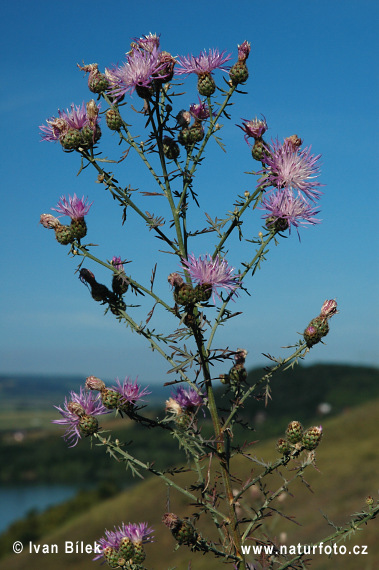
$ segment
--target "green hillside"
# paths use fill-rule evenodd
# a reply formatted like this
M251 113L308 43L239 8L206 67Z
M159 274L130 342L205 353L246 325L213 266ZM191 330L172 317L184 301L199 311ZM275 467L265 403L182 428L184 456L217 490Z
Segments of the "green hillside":
M313 488L314 494L303 484L296 485L280 499L280 505L288 516L294 516L297 524L274 516L268 519L261 531L278 538L287 533L286 544L314 542L331 534L333 530L326 522L321 513L325 512L336 525L344 525L352 513L362 510L367 495L378 498L378 433L379 399L354 408L346 409L341 415L323 421L325 435L317 453L317 469L308 468L305 475L307 482ZM146 567L156 570L166 570L175 566L179 570L217 570L231 567L225 566L210 555L192 554L185 546L173 553L175 543L170 534L160 521L163 513L167 510L183 515L190 515L192 511L185 508L185 500L174 492L168 494L159 480L150 478L128 490L104 501L99 500L84 512L73 515L72 519L43 538L40 542L50 545L57 544L62 554L19 554L0 561L0 569L9 570L61 570L65 569L80 570L100 567L99 563L91 562L92 555L63 553L65 541L82 541L87 545L104 534L104 528L112 529L113 525L131 521L135 522L146 521L155 528L155 543L146 547L147 554ZM367 545L368 556L345 555L330 559L316 554L310 567L314 570L374 570L379 559L378 522L377 519L355 535L354 540L346 543L348 552L354 544ZM275 441L271 440L253 446L251 453L268 461L276 458ZM237 458L234 465L242 479L249 475L245 459ZM275 475L265 479L271 490L276 488ZM252 508L257 497L251 496L247 500ZM203 534L208 535L207 523L203 522L202 528ZM179 479L184 483L188 480L188 474L182 474ZM291 462L287 469L290 478Z

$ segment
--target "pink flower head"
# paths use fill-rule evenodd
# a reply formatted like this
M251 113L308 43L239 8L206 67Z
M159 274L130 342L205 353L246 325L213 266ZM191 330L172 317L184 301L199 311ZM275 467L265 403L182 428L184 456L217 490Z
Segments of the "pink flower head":
M321 184L315 180L320 172L318 161L321 155L311 155L311 147L307 147L302 150L293 145L291 141L286 141L282 144L277 140L270 145L264 158L266 166L262 173L267 175L267 182L271 185L278 188L290 188L298 191L299 195L303 194L312 201L318 199L321 192L318 188ZM258 183L261 184L262 178Z
M129 377L126 377L122 384L118 378L116 378L116 385L112 386L112 389L119 393L121 397L120 400L120 405L124 405L128 403L133 404L133 405L144 396L151 393L146 388L142 389L137 383L136 379L134 383Z
M176 391L176 393L172 393L172 398L180 407L180 408L184 409L188 411L193 411L197 407L203 405L204 401L203 400L203 396L198 393L197 391L192 388L186 389L180 386Z
M64 436L64 440L71 443L68 447L74 447L82 436L79 426L80 416L72 411L75 406L79 409L82 409L84 414L90 416L100 415L109 413L111 411L106 409L98 398L98 396L94 396L93 392L86 392L81 386L79 395L71 390L70 395L70 401L66 397L63 410L60 406L54 406L62 416L62 419L56 420L52 420L52 423L67 426Z
M74 192L73 198L69 195L68 201L65 196L62 196L59 201L56 208L50 208L61 214L69 216L74 220L81 219L88 213L93 202L87 205L85 197L83 196L80 200Z
M246 61L246 60L249 56L251 48L251 44L245 40L241 45L238 45L238 60L242 61Z
M294 196L293 192L287 188L283 188L274 193L272 193L262 200L262 205L266 212L263 217L269 219L269 224L274 224L278 220L286 220L290 231L292 224L296 229L299 236L298 228L301 226L304 227L309 224L314 225L322 221L314 217L319 211L312 207L305 199L300 196Z
M329 318L338 313L337 307L337 303L335 299L331 300L326 300L322 306L320 315L328 319Z
M124 525L121 532L125 532L125 535L129 537L133 543L144 543L153 541L154 537L148 536L153 532L154 532L153 528L149 527L147 523L129 523L128 525Z
M113 256L111 262L112 265L119 271L124 271L124 266L122 263L121 257L119 257Z
M202 121L208 119L210 115L210 114L208 106L206 102L201 102L200 97L199 99L199 103L197 104L192 104L190 107L190 113L194 119L198 121Z
M221 52L217 49L209 49L208 55L204 49L197 58L192 55L188 55L187 57L181 56L178 57L178 62L181 67L176 69L176 75L187 75L191 73L194 73L198 75L209 74L213 71L218 68L224 71L228 71L230 67L225 67L224 64L231 59L231 54L226 55L226 50Z
M134 43L132 44L132 48L140 48L151 53L154 49L158 49L160 45L160 35L149 33L149 35L145 35L139 38L134 38Z
M98 115L100 108L93 100L93 104L89 103L91 109L96 109L95 117L93 111L90 117L88 115L88 106L83 101L82 105L71 105L71 109L64 111L58 110L58 118L54 117L47 120L47 126L43 125L38 128L43 132L41 140L52 141L58 141L63 134L69 129L80 130L87 125L94 129L99 121Z
M156 78L159 74L159 79L164 79L165 75L164 73L166 62L160 61L160 53L155 46L151 51L142 51L138 49L134 49L128 54L126 62L120 66L112 70L106 69L106 76L111 85L109 92L111 96L120 99L128 90L131 94L137 88L151 88L155 76Z
M261 138L268 128L267 123L264 117L260 119L255 118L251 120L242 119L243 121L242 126L236 125L243 130L245 134L244 137L247 144L250 144L248 140L249 137L256 139Z
M233 275L234 268L229 266L226 260L220 258L218 254L214 259L208 254L196 259L194 255L190 253L188 260L182 259L183 264L182 268L188 272L192 280L201 285L206 284L211 286L213 291L213 301L215 302L215 296L221 300L218 290L219 288L223 289L230 295L235 293L240 284L239 277Z

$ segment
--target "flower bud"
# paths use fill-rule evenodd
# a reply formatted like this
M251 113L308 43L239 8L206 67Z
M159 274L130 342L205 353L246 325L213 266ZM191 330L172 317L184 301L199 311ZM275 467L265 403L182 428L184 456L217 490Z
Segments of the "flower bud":
M61 244L63 245L67 245L73 242L75 238L75 236L73 235L71 226L69 226L58 224L60 225L58 225L54 227L56 240Z
M135 555L135 550L134 545L130 538L126 536L125 536L121 539L119 549L119 555L121 555L126 561L133 559L134 553Z
M119 560L120 556L117 550L109 546L108 546L102 550L102 553L108 565L112 568L119 568Z
M180 153L180 150L178 144L170 137L164 137L163 140L163 151L165 156L170 160L175 160L179 157Z
M247 81L249 74L248 69L244 60L239 60L232 66L229 72L229 75L232 85L236 86Z
M303 434L302 439L302 443L306 450L311 451L317 447L320 442L322 435L322 426L314 426L307 429Z
M303 141L296 135L291 135L291 136L286 138L285 141L291 146L294 151L297 151L298 148L301 147Z
M198 80L197 87L199 94L206 97L210 96L214 93L216 89L216 85L214 80L211 74L207 72L206 73L198 74Z
M287 455L289 454L291 449L289 444L287 440L282 438L280 438L277 442L276 447L279 453L284 454L282 455Z
M225 385L230 384L230 379L228 374L220 374L219 378L221 383Z
M43 226L44 227L48 229L54 229L58 226L60 225L59 219L50 214L42 214L40 217L40 222Z
M186 544L188 545L195 544L198 537L198 534L189 520L181 520L176 514L172 513L166 513L163 517L162 521L171 531L174 537L179 544Z
M264 142L262 138L256 138L254 144L252 148L252 158L260 162L264 162L265 157L266 147Z
M329 318L335 314L338 313L337 308L337 303L335 299L331 300L326 300L323 305L321 309L320 316L327 318Z
M326 317L318 316L309 323L303 334L303 336L309 348L318 343L322 338L328 334L329 330L329 326Z
M112 130L116 131L120 129L123 124L123 121L119 112L117 108L114 107L107 110L105 115L106 123L109 129Z
M191 121L191 116L190 112L185 110L181 110L176 117L177 122L179 126L183 128L188 127Z
M78 416L79 417L83 417L81 416L85 415L85 411L83 407L79 403L70 401L67 405L67 409L72 413Z
M114 409L118 407L119 403L120 395L117 391L110 389L104 387L101 391L101 399L104 406L109 409Z
M104 389L105 387L105 383L100 379L94 376L90 376L86 378L85 385L86 388L92 390L100 391Z
M82 433L86 435L92 435L98 431L98 427L99 427L97 418L93 416L85 414L80 417L79 426L79 428Z
M296 421L291 421L293 422L290 422L287 428L286 433L287 439L290 443L295 444L301 441L303 433L303 428L300 422Z
M174 292L174 299L177 304L182 305L187 305L196 304L197 300L196 292L191 285L184 283L181 285L175 287Z
M84 218L79 218L75 219L72 219L71 222L70 226L72 234L72 235L75 239L79 240L86 236L87 232L87 226Z

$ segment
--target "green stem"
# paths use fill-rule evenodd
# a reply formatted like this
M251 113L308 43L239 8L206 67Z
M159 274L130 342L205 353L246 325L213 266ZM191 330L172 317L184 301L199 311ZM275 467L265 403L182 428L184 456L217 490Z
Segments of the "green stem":
M209 504L199 501L197 497L186 489L181 487L163 473L152 466L137 459L121 448L117 443L103 437L98 432L93 435L100 441L102 445L106 445L108 448L136 466L148 471L164 480L167 485L175 489L197 504L201 504L206 510L213 513L224 520L227 520L227 516L223 513Z
M296 358L301 357L309 350L304 341L299 347L292 355L282 361L271 369L268 374L264 376L247 390L242 397L238 400L238 404L235 404L230 414L224 423L223 428L224 432L227 429L234 417L247 398L253 393L257 386L267 381L268 378L272 376L273 373L278 371L284 366Z

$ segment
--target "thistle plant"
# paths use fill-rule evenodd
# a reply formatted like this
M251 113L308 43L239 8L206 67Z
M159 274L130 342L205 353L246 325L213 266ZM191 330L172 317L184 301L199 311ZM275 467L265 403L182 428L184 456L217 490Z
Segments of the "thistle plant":
M97 63L77 66L88 75L89 90L98 97L61 112L41 126L42 140L57 143L65 152L76 153L81 170L92 169L113 200L121 206L124 215L138 216L168 250L171 272L164 276L155 265L150 284L138 282L120 254L125 254L125 244L118 243L111 260L98 259L94 245L82 242L90 231L90 207L97 197L62 196L53 211L71 217L71 225L64 225L51 214L41 214L42 227L54 230L58 243L68 247L80 279L95 301L102 304L119 321L143 337L157 356L165 359L173 379L167 383L173 390L160 417L154 418L148 413L149 391L127 377L108 388L102 379L89 375L79 393L72 393L59 411L63 419L53 421L66 427L65 438L74 446L84 437L90 437L137 477L145 471L159 478L164 486L182 493L194 510L192 517L165 511L165 498L162 502L162 523L172 535L173 545L219 558L228 567L239 570L252 567L241 546L247 540L272 546L267 518L281 510L276 500L295 480L303 481L304 470L315 465L316 451L324 433L321 426L305 427L294 419L277 443L278 459L266 464L233 439L235 426L252 429L240 416L245 401L263 391L268 399L275 390L274 375L303 359L329 332L329 319L338 312L336 300L326 300L299 339L294 341L291 354L278 358L269 355L270 362L259 381L249 386L245 365L248 354L245 348L214 348L218 328L239 317L242 304L256 270L264 266L271 242L278 247L293 227L297 233L319 222L321 191L319 154L313 154L297 135L290 134L283 140L263 140L268 127L266 118L243 119L239 126L251 151L240 159L243 171L253 162L251 189L231 198L233 207L223 220L206 215L206 228L190 227L189 211L199 207L194 186L196 170L207 166L203 161L208 144L217 143L223 151L220 120L230 120L232 108L244 94L249 74L247 62L252 47L246 40L237 48L237 58L215 49L192 55L174 57L162 49L159 35L151 34L133 40L122 64L100 71ZM113 411L148 429L165 430L178 440L194 478L192 487L182 487L175 479L175 468L168 473L155 468L153 461L145 463L102 428L99 416ZM145 569L144 545L152 540L150 524L115 521L114 531L107 530L99 541L102 557L111 568ZM133 156L148 171L157 192L145 191L142 198L105 167L118 161L102 158L98 145L108 129L120 145L123 159ZM254 252L235 267L228 262L227 241L232 235L254 246ZM261 563L263 568L304 568L303 556L283 558L274 552ZM188 109L176 104L186 76L197 74L197 90ZM131 295L142 295L154 304L142 324L138 323ZM237 454L242 457L255 475L243 483L230 461ZM164 196L166 205L158 215L148 213L142 200L156 195ZM160 322L154 311L157 306L170 315L174 330L157 332ZM253 509L242 509L244 495L257 488L262 501ZM276 472L284 480L277 489L267 489L264 477ZM375 517L378 508L370 503L369 510L360 514L355 524ZM255 216L257 228L253 237L244 224L246 215ZM95 264L109 272L106 285L96 280ZM133 122L141 113L146 120L143 133L134 131ZM216 529L205 536L197 527L200 519ZM195 238L207 235L207 249L198 251ZM212 372L216 363L225 369L215 377ZM225 397L221 407L216 404L216 391ZM349 530L341 529L332 539L343 538ZM139 236L133 243L133 254L138 255ZM163 294L157 294L153 287L158 279ZM169 209L169 220L161 215Z

